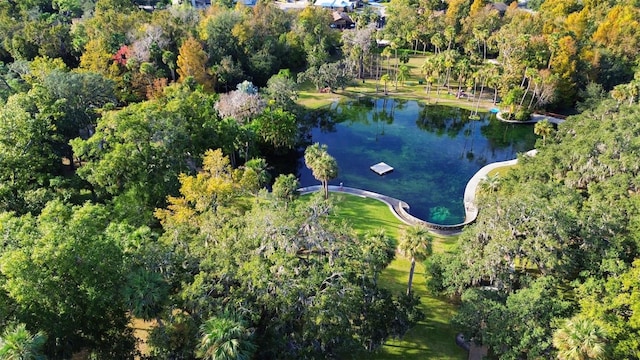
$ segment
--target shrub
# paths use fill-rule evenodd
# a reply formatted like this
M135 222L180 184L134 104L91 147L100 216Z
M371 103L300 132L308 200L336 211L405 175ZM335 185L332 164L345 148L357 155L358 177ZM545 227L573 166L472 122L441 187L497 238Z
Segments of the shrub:
M515 120L520 121L527 121L531 119L531 113L530 111L525 109L521 109L515 113Z

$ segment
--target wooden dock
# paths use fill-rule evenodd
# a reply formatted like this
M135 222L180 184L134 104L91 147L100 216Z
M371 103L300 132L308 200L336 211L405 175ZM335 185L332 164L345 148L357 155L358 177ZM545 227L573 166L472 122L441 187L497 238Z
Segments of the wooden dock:
M384 175L393 171L395 169L394 168L387 164L383 162L374 165L370 167L370 169L379 175Z

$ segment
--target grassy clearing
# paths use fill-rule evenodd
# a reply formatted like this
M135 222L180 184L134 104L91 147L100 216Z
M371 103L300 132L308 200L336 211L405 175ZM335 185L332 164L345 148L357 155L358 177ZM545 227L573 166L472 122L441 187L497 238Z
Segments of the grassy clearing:
M368 231L374 231L379 229L383 229L387 235L391 237L396 242L402 230L406 225L394 216L386 204L377 200L358 196L341 193L332 193L331 196L335 199L337 204L334 216L341 220L347 221L359 234L363 234Z
M466 359L467 353L458 347L454 342L456 332L450 324L450 320L456 312L456 307L445 299L433 296L427 291L423 265L418 263L414 280L414 290L421 300L421 308L427 317L409 331L402 339L393 339L387 342L380 351L375 354L366 354L360 358L364 359ZM377 200L344 194L331 194L338 200L335 216L349 223L359 233L382 228L391 237L397 241L401 229L406 226L391 213L387 205ZM398 255L386 270L382 273L380 283L395 293L405 292L407 284L410 265L409 261ZM457 238L451 237L435 237L434 252L452 251Z
M424 274L424 268L420 263L416 268L414 280L414 291L420 297L422 310L425 314L426 318L408 331L402 339L393 339L385 343L381 351L367 358L381 359L467 359L467 353L457 346L455 340L456 330L451 326L450 321L457 311L455 306L446 300L432 295L427 292ZM406 291L406 284L410 264L408 260L399 257L384 271L380 282L394 291Z
M348 98L348 96L344 94L332 93L321 93L314 89L316 88L311 88L303 87L303 89L299 91L297 103L307 108L312 109L316 109L322 107L327 106L336 101L343 99Z
M426 85L418 83L425 78L420 71L426 55L420 53L416 54L411 53L407 65L410 70L410 76L404 84L398 83L397 88L393 80L387 83L387 96L397 99L417 100L427 103L460 107L471 110L475 108L475 102L464 99L459 99L447 93L447 87L440 87L440 94L436 96L436 87L433 85L428 98L426 91ZM365 79L365 81L355 79L352 85L343 90L337 90L333 93L319 93L311 83L303 84L299 91L298 103L306 107L313 109L328 105L338 100L348 98L355 98L363 95L380 97L384 96L383 90L384 86L382 82L375 79ZM484 94L479 107L483 111L488 110L496 106L492 103L492 90L485 88ZM395 70L395 59L392 58L387 66L387 61L383 62L384 66ZM452 93L457 92L457 85L452 81L451 89Z

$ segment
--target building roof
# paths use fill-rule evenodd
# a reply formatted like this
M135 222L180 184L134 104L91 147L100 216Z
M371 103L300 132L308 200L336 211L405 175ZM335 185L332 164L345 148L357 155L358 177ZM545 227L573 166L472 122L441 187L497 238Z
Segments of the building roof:
M336 22L340 21L344 21L347 23L352 23L353 21L345 12L333 11L332 13L333 21Z
M315 6L328 7L332 7L335 0L316 0L314 3Z
M319 6L329 8L352 8L352 4L349 1L345 0L316 0L314 3L315 6Z
M501 13L503 14L507 11L508 7L504 2L499 2L491 4L492 7L497 10Z

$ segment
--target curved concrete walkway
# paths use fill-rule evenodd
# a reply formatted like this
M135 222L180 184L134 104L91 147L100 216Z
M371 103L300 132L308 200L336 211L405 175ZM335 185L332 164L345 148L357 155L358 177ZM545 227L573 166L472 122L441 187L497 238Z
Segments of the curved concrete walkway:
M466 186L463 198L465 209L465 218L463 223L451 225L444 225L427 222L408 213L410 206L404 201L385 195L365 190L354 188L341 186L329 185L329 191L334 192L340 192L375 199L386 203L394 215L401 221L409 225L423 224L433 232L438 234L449 235L460 233L465 226L472 223L476 220L479 210L475 202L477 188L483 179L485 179L489 172L497 168L517 164L517 159L512 160L492 163L485 166L478 171L469 181ZM315 185L297 189L301 195L319 191L322 189L320 185ZM534 156L538 151L534 149L526 153L527 156Z
M479 185L487 176L491 171L501 167L516 165L518 161L518 158L511 160L491 163L484 166L470 179L465 188L464 198L466 216L465 220L473 219L474 222L477 217L478 209L475 201L477 189ZM537 154L537 150L533 149L525 153L526 156L534 156Z
M389 196L361 189L329 185L330 192L340 192L375 199L386 203L393 214L401 221L408 225L421 224L425 225L429 230L435 233L443 235L450 235L459 233L463 227L472 221L454 225L442 225L428 222L418 218L408 213L409 204L401 200ZM317 185L297 189L302 195L322 190L321 185Z
M479 185L487 176L491 171L504 166L509 166L517 164L518 160L513 158L513 160L491 163L484 166L469 180L465 188L463 199L465 210L465 218L463 222L459 224L449 225L444 225L427 222L408 213L410 206L404 201L385 195L365 190L348 187L329 185L329 191L334 192L341 192L374 199L381 201L387 204L394 215L400 220L407 224L412 225L420 223L428 227L432 232L444 235L451 235L460 233L465 226L472 223L476 220L479 210L475 201L477 189ZM554 124L560 124L566 120L549 116L541 114L532 114L532 119L528 121L519 121L507 120L502 117L500 111L496 115L499 120L503 122L521 124L536 123L545 119ZM297 189L302 195L321 190L321 185L317 185ZM534 149L524 154L527 156L535 156L538 150Z
M510 120L504 119L502 116L502 112L498 112L496 115L497 119L503 122L509 123L522 124L527 124L536 123L547 119L549 122L557 125L565 121L565 119L549 116L542 114L531 114L531 120L526 121Z
M401 211L398 209L408 209L409 205L401 200L377 193L361 189L341 186L329 185L328 187L330 192L340 192L378 200L387 204L394 215L400 220L408 224L413 224L410 220L405 218L400 215ZM313 186L299 188L298 191L302 195L323 190L320 185L315 185Z

